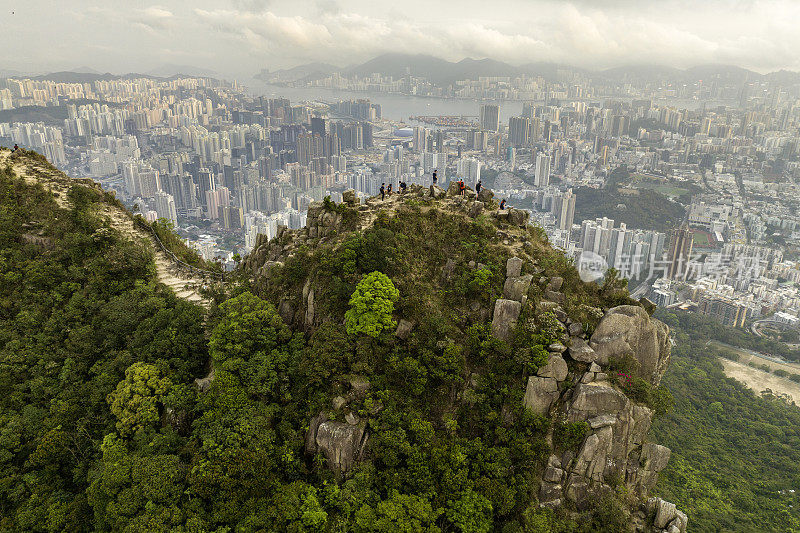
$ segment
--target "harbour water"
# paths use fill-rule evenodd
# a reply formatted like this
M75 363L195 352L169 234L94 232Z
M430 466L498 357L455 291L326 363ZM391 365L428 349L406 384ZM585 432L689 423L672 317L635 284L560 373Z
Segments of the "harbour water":
M481 103L496 103L500 105L500 123L507 123L509 117L521 115L523 101L505 101L423 97L381 93L362 92L311 87L305 88L287 87L269 84L256 80L249 80L244 82L251 94L273 97L285 97L293 102L314 101L325 103L334 103L341 100L360 99L369 99L372 103L380 104L383 117L395 121L407 121L410 116L468 116L477 117ZM653 99L654 104L673 106L680 109L697 109L705 105L710 108L719 105L729 105L733 103L714 100L703 101L688 99ZM592 101L602 102L606 98L598 98Z

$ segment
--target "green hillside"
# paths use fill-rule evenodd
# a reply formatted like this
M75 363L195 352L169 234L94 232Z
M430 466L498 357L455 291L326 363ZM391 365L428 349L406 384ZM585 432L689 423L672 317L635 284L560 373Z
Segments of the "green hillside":
M680 316L662 312L658 315L673 328L676 340L671 367L663 380L675 399L674 411L654 424L652 435L655 440L672 448L672 455L669 465L662 474L656 491L683 509L691 518L692 531L783 532L800 530L800 478L796 469L800 461L800 408L775 398L758 396L739 382L726 377L715 353L709 351L704 330L715 325L711 321L690 315Z
M459 199L406 198L362 211L344 205L314 204L308 230L285 232L269 243L262 239L209 312L175 297L158 279L151 248L113 229L103 215L117 202L94 185L73 182L66 195L55 196L39 184L58 176L35 155L10 156L0 175L0 383L0 531L126 531L207 532L252 531L462 532L629 531L648 520L641 495L615 476L596 480L603 492L578 494L574 501L543 508L542 478L557 472L554 461L569 470L592 430L587 422L566 420L571 395L579 395L579 381L604 380L598 387L631 412L665 413L669 395L643 378L634 359L611 361L605 373L578 359L578 350L599 324L604 310L623 303L650 322L616 278L599 285L582 283L566 258L547 244L540 230L516 220L520 213L475 212ZM555 386L552 408L539 414L524 406L528 378L548 369L564 376L535 378ZM513 292L522 314L501 334L491 319L495 299ZM26 180L12 172L12 166L25 169Z

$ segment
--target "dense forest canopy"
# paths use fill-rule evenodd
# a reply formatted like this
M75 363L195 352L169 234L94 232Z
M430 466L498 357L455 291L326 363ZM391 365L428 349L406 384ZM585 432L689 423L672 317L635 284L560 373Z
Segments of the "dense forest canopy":
M13 176L8 168L0 170L0 343L0 472L0 531L84 531L94 529L93 494L88 490L102 463L104 438L110 443L118 430L128 438L132 429L154 422L155 406L140 411L118 387L128 373L132 385L139 386L143 371L167 377L175 386L154 388L165 406L180 406L193 391L186 384L202 371L208 358L201 309L182 301L156 282L149 251L120 237L92 213L92 205L105 199L97 190L76 184L69 195L70 210L58 207L51 193ZM167 475L161 467L154 470L143 469L141 474ZM153 490L160 490L156 478L142 481Z
M611 173L604 188L598 189L583 187L576 189L575 220L591 220L608 216L612 212L616 225L624 223L630 228L653 230L665 232L679 225L685 214L685 207L654 190L646 189L627 190L625 195L619 189L630 181L630 172L624 167L619 167Z
M800 408L770 396L761 397L737 381L726 377L715 353L709 351L707 344L709 331L725 329L713 321L693 314L660 312L656 315L671 326L676 341L672 353L673 361L663 381L675 399L674 411L654 424L651 438L673 449L670 463L661 475L657 492L686 511L691 518L691 529L697 531L763 531L784 532L800 530L800 479L797 468L800 463Z

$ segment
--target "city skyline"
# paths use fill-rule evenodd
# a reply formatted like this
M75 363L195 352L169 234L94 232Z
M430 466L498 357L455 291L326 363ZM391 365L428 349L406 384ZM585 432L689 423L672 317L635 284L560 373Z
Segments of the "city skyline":
M430 54L453 62L465 58L488 58L516 65L532 62L551 62L593 70L634 65L662 65L681 69L704 64L729 64L763 73L782 69L800 70L800 40L791 24L800 14L800 5L786 0L710 1L700 6L681 0L654 3L622 0L592 3L581 0L523 2L508 0L488 6L469 0L455 12L445 5L367 3L360 0L310 0L295 2L255 0L143 3L64 1L56 12L49 4L39 0L17 5L7 2L4 18L9 29L0 38L5 57L0 69L34 73L85 68L116 73L149 72L188 66L226 76L249 77L264 68L275 70L321 60L342 67L386 53Z

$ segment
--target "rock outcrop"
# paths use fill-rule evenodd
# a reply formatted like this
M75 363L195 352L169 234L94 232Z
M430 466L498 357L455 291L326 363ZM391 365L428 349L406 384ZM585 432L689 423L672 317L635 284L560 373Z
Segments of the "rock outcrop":
M414 322L405 319L401 319L398 324L397 328L395 332L395 336L403 340L407 340L411 333L415 325Z
M331 210L327 210L324 204L319 202L313 202L308 206L307 218L308 238L327 237L336 233L340 227L342 220L341 214Z
M308 279L303 289L303 299L306 303L306 310L304 320L304 324L307 329L311 328L314 323L316 309L315 302L315 291Z
M658 475L666 466L670 456L669 448L645 441L653 418L653 410L631 400L610 379L605 367L614 359L630 357L639 364L637 374L654 385L658 384L669 362L670 344L668 327L652 317L644 307L632 305L614 307L603 314L590 338L585 332L583 323L572 321L561 305L565 303L564 279L558 276L538 279L544 297L535 308L540 312L552 312L560 322L563 342L550 345L548 363L528 378L523 401L525 406L540 415L560 418L566 423L585 423L588 433L576 451L565 451L551 456L544 471L538 493L541 506L558 507L568 502L578 509L585 509L621 484L630 495L643 500L656 484ZM496 300L491 332L500 339L509 340L533 281L533 275L524 274L525 262L513 256L507 261L503 298ZM655 526L657 531L684 532L686 524L685 516L675 513L670 514L665 526ZM568 380L578 385L566 388L559 385Z
M352 206L358 205L358 199L356 193L354 189L348 189L342 193L342 199L345 204Z
M485 206L483 202L479 201L475 201L470 207L468 211L468 216L474 218L482 214Z
M557 507L569 502L579 509L585 509L595 500L613 492L618 484L624 485L626 493L644 500L656 484L660 472L667 466L671 450L658 444L645 442L652 422L653 410L632 401L610 381L604 368L612 358L629 356L639 363L638 374L654 385L658 384L669 362L670 345L667 326L649 316L646 310L637 306L620 306L607 310L588 343L584 339L583 326L571 322L565 314L554 311L565 323L566 331L570 334L569 347L551 346L550 362L529 379L524 400L525 405L540 414L556 411L568 423L586 423L589 432L577 452L568 451L550 458L539 488L540 506ZM661 502L659 508L664 517L649 525L641 525L639 530L675 533L685 533L687 520L685 515L666 502ZM568 359L589 367L580 376L580 383L559 397L552 385L567 377L564 368L569 366L558 353L563 347ZM552 280L547 284L550 290L559 288L563 280Z
M207 376L203 378L195 378L194 382L197 388L201 393L205 393L209 391L212 385L214 380L215 374L212 368Z
M546 276L526 251L527 232L518 228L528 224L528 212L512 209L498 211L488 189L461 198L452 183L448 193L439 187L412 186L407 195L380 202L370 199L360 205L354 192L346 191L343 197L345 210L314 202L309 209L307 229L291 231L282 229L269 244L260 238L257 244L258 273L279 267L311 239L332 238L341 230L344 216L351 208L361 228L379 212L407 199L425 203L436 200L467 217L476 217L485 211L497 220L497 239L516 254L507 260L502 295L489 307L479 301L471 302L469 310L482 320L488 320L491 312L491 335L510 343L524 310L525 321L534 321L545 312L555 317L547 364L526 378L523 405L539 415L570 424L579 424L587 430L580 444L564 451L548 437L555 447L542 473L537 493L539 505L552 508L566 505L580 510L589 508L597 500L622 488L629 495L644 502L670 458L669 449L646 440L654 412L626 396L609 364L629 357L637 363L636 375L657 386L670 361L669 327L651 317L644 305L624 305L604 310L582 305L582 310L596 326L593 330L566 313L575 306L574 295L562 276ZM364 459L369 438L368 417L363 419L348 405L368 395L369 381L363 380L333 398L332 404L337 420L329 420L324 412L311 421L306 438L306 453L322 453L333 471L346 475L358 461ZM313 281L308 281L296 295L283 297L278 310L284 320L311 330L324 320L318 314ZM644 525L644 510L636 523L640 530L685 533L687 518L667 502L660 502L647 511L656 518L655 524ZM452 283L464 266L476 271L487 267L473 259L465 264L450 256L433 275ZM394 334L398 342L413 341L414 321L397 316L398 324ZM376 401L369 412L378 413L383 405ZM514 354L525 359L527 353Z
M569 450L559 457L554 455L550 462L563 473L558 480L543 480L539 490L542 505L553 506L555 502L571 501L578 509L587 508L592 500L613 492L613 485L620 483L624 484L628 493L641 498L646 496L656 483L659 472L665 468L670 454L668 448L644 442L652 420L652 411L644 406L636 405L607 381L578 384L560 408L567 422L585 422L590 430L576 455Z
M685 533L687 529L688 521L686 514L678 510L675 505L660 498L652 498L647 501L646 508L647 514L653 516L652 532L656 533Z
M514 226L523 226L527 225L530 215L528 211L521 210L519 209L510 208L493 212L493 216L499 220L510 224Z
M347 473L354 465L358 461L362 459L368 439L368 434L365 422L353 417L348 422L329 421L324 414L320 414L311 421L306 438L306 453L312 454L321 452L329 462L330 468L339 473Z
M445 190L440 187L436 185L431 185L428 192L428 197L435 199L440 199L444 198L447 194Z
M491 190L484 187L480 191L477 195L477 199L485 204L489 202L494 198L494 194Z
M533 278L532 274L527 275L507 278L504 287L503 297L507 299L523 302L527 299L527 294L530 288Z
M497 299L495 304L491 329L492 335L504 341L509 341L514 327L515 327L520 315L522 307L521 303L517 301L506 299Z
M559 398L558 383L555 377L551 377L529 376L527 386L523 400L523 404L528 408L540 415L548 415L551 405Z
M610 309L601 320L590 339L589 345L594 351L596 356L594 360L600 364L607 364L611 358L632 357L639 363L638 375L654 384L658 384L669 364L669 328L661 322L651 318L644 308L631 305L624 305Z

